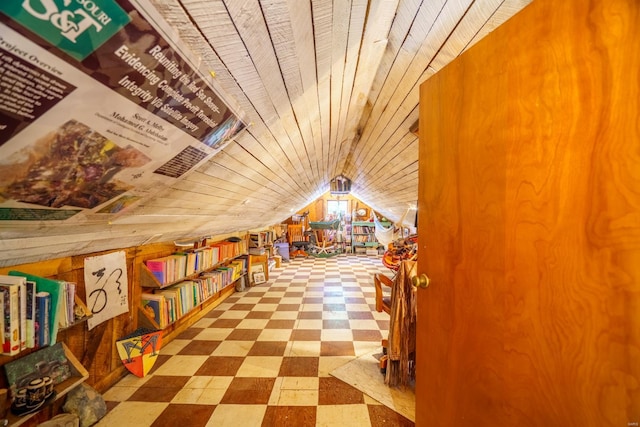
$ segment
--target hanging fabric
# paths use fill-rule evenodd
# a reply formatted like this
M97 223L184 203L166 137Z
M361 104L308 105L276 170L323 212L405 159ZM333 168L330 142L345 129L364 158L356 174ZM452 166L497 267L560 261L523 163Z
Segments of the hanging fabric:
M396 224L392 223L389 227L385 227L378 219L375 214L372 214L374 220L375 228L375 235L378 242L383 245L384 248L388 248L389 244L398 239L404 237L402 232L404 220L410 209L407 210Z

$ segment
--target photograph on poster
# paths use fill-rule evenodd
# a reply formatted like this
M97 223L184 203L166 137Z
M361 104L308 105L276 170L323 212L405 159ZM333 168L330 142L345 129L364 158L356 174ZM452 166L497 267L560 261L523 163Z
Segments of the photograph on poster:
M13 155L14 161L0 165L0 193L6 198L47 207L57 207L70 206L91 209L129 190L131 186L115 178L115 174L128 167L140 167L152 160L132 146L121 147L86 125L75 120L71 119L30 146L24 148Z

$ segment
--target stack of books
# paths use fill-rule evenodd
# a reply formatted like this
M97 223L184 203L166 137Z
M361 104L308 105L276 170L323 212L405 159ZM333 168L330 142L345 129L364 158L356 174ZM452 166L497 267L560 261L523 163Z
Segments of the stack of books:
M70 326L81 317L89 317L89 312L85 305L77 298L75 283L59 280L43 278L15 271L11 271L8 275L0 275L0 305L3 309L0 318L0 327L2 342L2 354L12 356L17 354L26 349L44 347L55 343L58 330Z

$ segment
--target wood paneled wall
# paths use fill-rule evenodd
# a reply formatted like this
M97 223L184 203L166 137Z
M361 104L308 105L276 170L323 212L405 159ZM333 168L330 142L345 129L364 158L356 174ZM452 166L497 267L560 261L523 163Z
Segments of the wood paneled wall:
M419 268L433 279L429 288L419 292L417 426L635 426L640 420L640 120L640 3L636 0L555 1L537 0L422 85L420 107Z
M128 373L119 356L115 345L116 341L136 329L145 325L145 321L139 322L138 310L142 291L139 278L141 265L145 260L165 256L177 251L172 241L119 249L125 252L128 278L129 312L102 323L89 331L85 321L59 332L57 339L65 343L90 374L87 383L100 392L104 392L121 378ZM84 261L85 257L101 255L108 252L98 252L76 256L60 258L47 261L0 268L0 274L6 274L10 271L15 270L39 276L76 282L79 296L85 301ZM218 300L211 299L178 322L165 329L163 335L163 346L188 326L196 321L209 310L213 308L229 295L233 288L228 288ZM11 357L0 355L0 366L16 358L25 356L30 350L26 350L19 355ZM212 237L210 241L220 241L232 236L243 236L243 232ZM3 382L0 387L6 386Z
M126 255L129 301L129 312L118 316L95 327L89 332L85 321L60 332L57 339L65 343L77 358L89 372L87 383L101 392L111 386L127 372L118 355L114 342L137 328L138 308L141 291L138 278L141 264L144 260L171 254L175 249L175 245L167 243L160 243L123 249ZM103 253L93 253L79 256L61 258L38 263L24 264L0 269L0 274L7 274L11 269L39 276L76 282L79 296L86 302L84 282L84 257L100 255ZM0 365L13 359L0 355ZM26 351L13 358L25 356Z

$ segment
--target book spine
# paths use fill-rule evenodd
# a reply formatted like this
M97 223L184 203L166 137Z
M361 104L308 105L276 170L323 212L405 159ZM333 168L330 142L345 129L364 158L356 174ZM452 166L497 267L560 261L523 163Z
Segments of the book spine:
M75 317L74 310L75 306L76 284L75 282L66 282L67 290L66 294L67 298L67 320L68 324L73 324L75 321Z
M0 315L0 353L4 352L3 351L4 344L5 324L5 307L4 303L5 299L5 294L0 289L0 307L2 307L2 315Z
M26 321L27 335L27 339L26 343L28 348L33 348L36 346L35 331L35 315L36 301L35 297L36 291L36 283L32 281L26 281L27 306L26 315L27 319Z
M2 292L4 296L4 304L3 308L4 318L4 326L2 352L6 355L14 355L20 353L20 340L19 317L19 300L17 287L10 285L0 284L0 292Z
M20 351L27 349L27 292L25 281L17 284L18 289L19 311L19 318L20 340Z
M41 348L50 344L50 325L51 297L50 293L46 292L38 292L36 295L36 313L38 341L37 346Z

